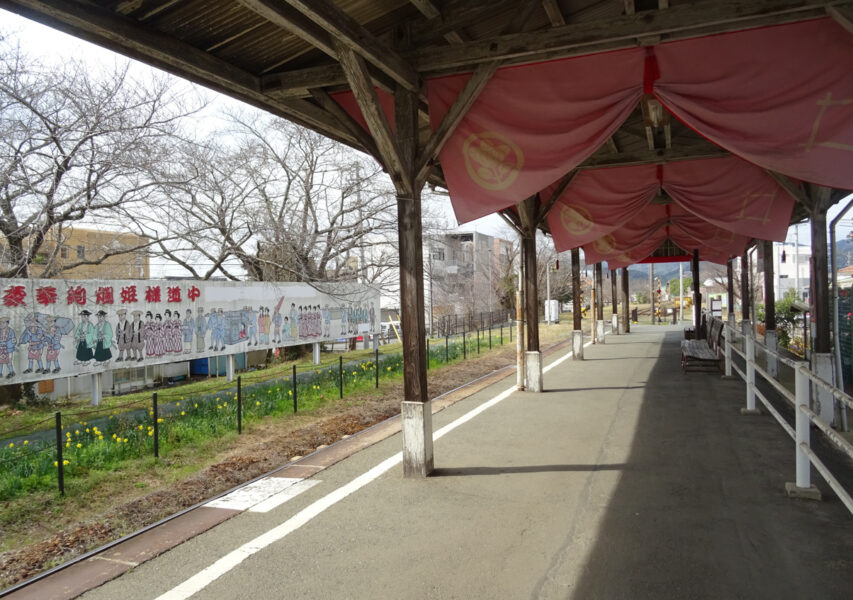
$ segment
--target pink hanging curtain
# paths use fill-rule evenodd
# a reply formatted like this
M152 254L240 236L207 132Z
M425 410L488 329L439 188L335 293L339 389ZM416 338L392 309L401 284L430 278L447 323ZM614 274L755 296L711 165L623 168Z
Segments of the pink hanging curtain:
M343 91L330 94L331 97L355 120L366 130L370 130L352 91ZM395 120L395 116L394 99L392 95L380 88L375 88L380 105L392 130L394 132L396 127Z
M560 252L583 245L603 237L621 226L644 209L659 190L658 169L653 165L592 169L580 171L548 214L547 219L556 249ZM551 197L556 185L551 185L540 194L544 201Z
M853 170L850 166L853 155L853 36L830 18L659 44L654 50L660 75L654 86L654 93L674 115L703 136L743 158L762 167L802 180L843 189L853 189Z
M518 203L555 182L588 157L618 128L635 107L642 93L644 49L631 49L528 65L499 68L443 148L439 156L458 222L464 223ZM465 74L432 79L427 82L431 124L434 130L471 76Z
M710 159L667 163L663 168L663 187L676 204L713 225L741 235L763 239L781 241L785 239L795 200L771 177L762 169L736 157L722 157Z

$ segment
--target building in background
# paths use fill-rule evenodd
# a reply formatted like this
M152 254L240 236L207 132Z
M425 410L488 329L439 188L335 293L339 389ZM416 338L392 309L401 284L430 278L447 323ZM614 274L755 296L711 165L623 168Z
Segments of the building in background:
M774 258L774 289L777 300L783 298L788 291L794 289L798 290L798 299L809 302L811 246L805 245L799 245L795 243L783 242L774 242L773 246Z
M436 319L446 315L478 315L502 310L505 283L507 276L512 274L512 266L516 248L510 241L473 231L456 231L435 236L426 241L424 251L425 301L427 305L427 320Z

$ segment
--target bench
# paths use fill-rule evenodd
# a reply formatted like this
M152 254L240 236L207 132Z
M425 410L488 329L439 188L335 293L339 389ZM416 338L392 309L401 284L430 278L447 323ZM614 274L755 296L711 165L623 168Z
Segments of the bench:
M720 347L724 340L724 330L723 321L716 319L712 319L709 325L703 318L703 324L708 329L705 339L686 339L681 341L682 367L685 372L691 367L720 369Z

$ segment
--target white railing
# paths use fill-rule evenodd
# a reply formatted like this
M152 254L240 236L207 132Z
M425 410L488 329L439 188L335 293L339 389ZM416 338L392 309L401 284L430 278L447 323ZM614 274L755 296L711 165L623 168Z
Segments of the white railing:
M853 499L810 447L810 424L814 424L835 447L853 460L853 445L840 435L824 420L810 408L810 390L812 385L828 392L841 404L853 409L853 398L809 370L807 362L791 360L759 343L750 335L744 335L729 324L724 322L726 334L724 350L725 374L731 377L732 371L737 372L746 383L746 413L755 413L755 398L759 399L767 410L795 442L796 454L796 489L807 490L811 488L811 466L812 464L851 513L853 513ZM755 349L757 345L769 356L793 369L795 374L794 392L788 389L755 362ZM757 373L795 408L795 427L792 428L758 388L754 382ZM732 361L732 351L745 359L746 373ZM734 340L744 338L743 351L734 345Z

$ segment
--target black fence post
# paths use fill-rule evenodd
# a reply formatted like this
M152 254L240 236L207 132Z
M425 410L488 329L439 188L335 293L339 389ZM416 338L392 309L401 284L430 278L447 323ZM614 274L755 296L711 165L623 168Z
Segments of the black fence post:
M467 332L463 329L462 335L463 347L463 360L467 360Z
M242 434L242 397L241 380L241 376L237 376L237 424L238 434Z
M343 399L343 357L339 355L339 395L340 399Z
M375 387L378 388L379 386L379 352L377 347L375 350L375 361L374 359L375 367Z
M296 368L296 364L292 364L292 378L293 412L297 414L298 406L298 402L297 397L298 393L297 382L296 376L297 376Z
M64 495L64 480L63 447L62 433L61 412L57 411L55 415L56 438L57 448L56 454L57 458L57 466L58 484L60 495Z
M477 354L481 353L480 352L480 331L478 328L477 333Z
M500 330L500 345L503 345L503 323L501 323Z
M153 411L154 450L154 454L155 458L159 458L159 416L158 401L157 392L154 392L152 402L153 400Z
M492 327L490 322L488 333L489 347L490 351L492 348Z
M449 337L446 333L445 340L445 363L449 363Z

